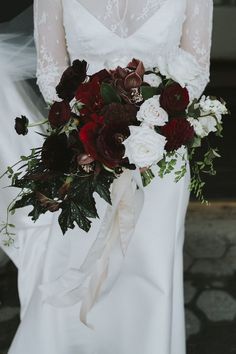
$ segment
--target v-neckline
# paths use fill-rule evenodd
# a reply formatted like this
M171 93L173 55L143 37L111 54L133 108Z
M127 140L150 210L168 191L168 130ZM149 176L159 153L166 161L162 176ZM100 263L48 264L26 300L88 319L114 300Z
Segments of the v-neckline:
M132 33L129 35L125 37L123 37L119 35L113 31L104 24L93 14L82 4L77 0L74 0L83 10L87 14L103 28L109 32L113 35L120 40L128 40L139 33L146 25L153 20L160 10L168 1L169 0L164 1L164 2L159 9L152 14L143 24Z

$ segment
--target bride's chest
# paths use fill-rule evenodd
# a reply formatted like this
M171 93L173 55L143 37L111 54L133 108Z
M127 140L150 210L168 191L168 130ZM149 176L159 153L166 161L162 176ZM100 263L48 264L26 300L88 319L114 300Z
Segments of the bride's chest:
M106 4L101 1L96 1L95 5L89 6L89 1L81 0L62 0L63 4L64 24L69 54L73 58L77 56L82 56L87 59L91 59L95 56L108 56L115 53L124 53L128 56L136 53L142 57L141 53L145 53L150 56L153 52L168 51L172 46L179 45L185 16L186 0L135 0L104 0ZM134 1L132 6L131 1Z

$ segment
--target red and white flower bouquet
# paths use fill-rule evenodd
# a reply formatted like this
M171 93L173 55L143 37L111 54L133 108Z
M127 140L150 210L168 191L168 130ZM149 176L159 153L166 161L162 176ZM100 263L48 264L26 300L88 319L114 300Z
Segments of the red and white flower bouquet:
M224 102L213 97L203 97L199 100L190 101L187 88L162 75L157 68L146 69L141 61L134 59L124 68L118 67L114 70L102 70L91 76L87 75L87 62L77 60L64 72L56 90L61 101L52 103L46 122L48 125L43 147L32 149L30 155L21 157L22 166L15 171L11 166L6 172L11 179L12 186L20 189L19 195L7 210L14 211L19 208L31 205L33 209L28 215L35 221L48 210L52 212L60 210L59 221L63 233L77 225L85 231L90 230L91 218L98 217L93 193L98 193L100 197L111 203L110 188L113 181L126 169L140 169L143 179L143 184L147 185L155 177L151 167L158 164L158 174L162 177L170 172L174 173L176 182L183 178L189 159L192 175L190 189L203 201L202 191L204 184L201 177L202 173L215 173L213 165L214 158L219 156L217 150L208 145L202 161L193 161L195 151L200 148L210 133L221 135L222 127L222 115L228 113ZM25 135L30 127L29 120L24 116L16 119L15 128L18 133ZM1 230L11 239L10 225L7 221ZM176 164L180 154L182 158L182 167L177 169Z

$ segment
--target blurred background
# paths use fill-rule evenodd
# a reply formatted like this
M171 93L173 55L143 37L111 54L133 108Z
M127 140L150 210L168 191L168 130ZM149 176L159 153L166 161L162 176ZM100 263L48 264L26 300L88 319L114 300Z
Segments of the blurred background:
M211 71L211 80L206 90L206 94L221 96L226 101L231 112L231 116L225 119L224 128L224 139L213 141L219 146L222 157L216 163L217 175L208 179L205 194L212 204L209 206L202 206L192 198L187 215L186 230L186 238L184 258L185 268L185 291L187 342L188 354L236 354L236 158L234 154L236 150L236 15L236 0L215 0ZM19 304L17 292L17 272L12 263L7 261L0 263L0 354L5 354L19 323ZM8 0L1 9L0 16L0 22L8 21L32 4L32 0Z

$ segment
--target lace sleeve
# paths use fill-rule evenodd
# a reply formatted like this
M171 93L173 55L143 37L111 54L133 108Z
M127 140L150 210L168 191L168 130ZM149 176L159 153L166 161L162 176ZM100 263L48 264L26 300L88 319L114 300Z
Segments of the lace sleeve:
M185 21L183 25L182 36L180 45L177 49L173 49L168 53L167 57L158 57L158 65L161 72L165 75L170 77L181 84L182 86L186 85L189 91L191 99L199 97L202 93L209 80L210 53L211 43L212 24L213 0L186 0L186 6Z
M212 24L213 0L187 0L186 17L183 29L183 33L181 43L181 48L187 52L193 55L197 62L200 67L199 70L199 75L190 83L189 88L191 96L199 97L202 93L209 80L210 54L211 44Z
M68 63L68 58L65 35L63 24L63 12L61 0L34 0L34 24L35 40L37 52L37 82L46 102L51 102L54 100L58 100L55 90L55 88L59 80L61 75Z

